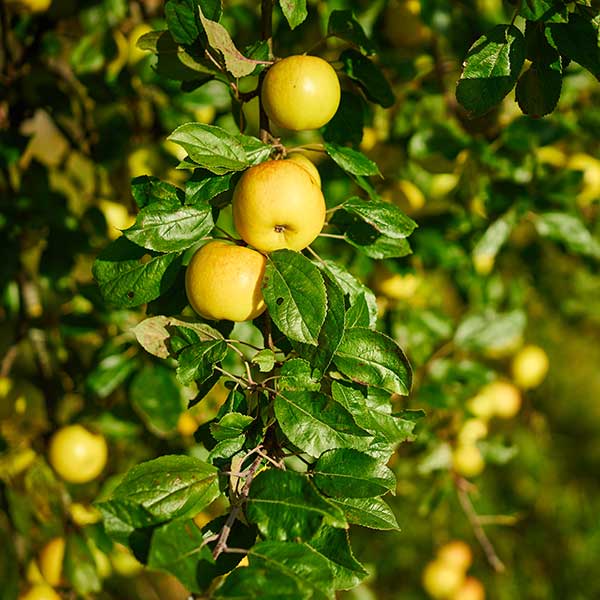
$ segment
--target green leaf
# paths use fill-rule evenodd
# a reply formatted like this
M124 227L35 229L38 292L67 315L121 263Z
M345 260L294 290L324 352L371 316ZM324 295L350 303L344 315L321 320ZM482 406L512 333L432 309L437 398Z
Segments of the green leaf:
M301 588L307 588L310 592L310 598L324 600L334 597L333 574L328 561L306 544L284 541L264 541L257 544L250 549L248 556L250 567L262 567L273 572L279 572L296 580Z
M473 257L483 256L490 257L495 257L502 246L507 240L516 223L516 215L514 211L510 210L495 221L488 227L473 249Z
M238 50L226 29L220 24L205 17L200 8L199 13L200 19L208 40L209 46L213 49L218 50L222 55L224 59L227 71L235 78L240 78L251 74L259 63L252 59L247 58Z
M166 208L156 203L143 208L137 215L135 224L123 232L128 239L141 247L160 252L177 252L187 249L202 240L214 227L211 205L198 203L192 206L179 206L175 208Z
M394 515L388 504L380 498L347 498L331 500L331 501L342 509L347 519L350 523L373 529L382 530L399 530L398 524Z
M78 593L84 596L93 593L101 592L102 584L98 575L95 561L93 555L84 538L77 533L70 533L67 537L64 560L64 568L65 574L69 582Z
M181 205L183 197L182 191L175 186L166 182L160 180L159 178L145 175L131 179L131 191L137 206L142 209L151 204L156 203L166 207L175 207Z
M345 528L346 524L342 510L320 495L306 476L295 472L270 468L258 474L252 484L246 509L248 521L257 525L264 538L283 541L306 541L313 537L322 524Z
M279 0L279 4L286 19L291 29L294 29L304 21L308 15L306 5L306 0Z
M281 368L279 378L277 381L277 389L280 391L300 391L304 390L311 391L318 391L320 388L320 381L313 376L313 370L311 364L306 360L302 358L293 358L285 361Z
M282 333L292 340L313 344L317 344L319 333L326 316L327 305L325 284L318 268L308 259L298 252L285 249L272 252L267 260L262 286L264 298L271 317Z
M229 439L236 438L245 431L254 420L253 417L235 412L232 412L225 415L217 422L211 423L210 428L211 435L218 441L223 441Z
M574 12L570 14L568 23L550 23L546 29L548 41L563 55L578 63L596 77L600 79L600 50L598 42L599 32L598 22Z
M369 100L380 105L385 108L391 107L395 102L395 97L392 89L385 76L379 68L368 58L359 52L353 49L346 49L340 56L343 65L343 69L350 79L356 81Z
M199 342L187 347L179 354L178 358L179 364L177 368L177 377L182 384L186 385L197 379L202 381L210 377L214 369L214 365L225 357L227 350L227 343L223 340L212 340Z
M381 175L379 169L375 163L369 159L361 152L331 143L325 142L324 146L327 153L339 167L350 174L364 176Z
M207 460L212 463L217 459L229 459L240 451L243 447L246 440L246 436L242 434L235 437L222 440L223 441L218 442L210 452Z
M172 370L161 365L148 364L136 373L129 388L130 401L150 431L162 437L171 432L176 428L182 409L182 400L180 390Z
M194 173L190 179L186 182L185 191L185 201L186 205L204 204L218 195L227 191L231 188L233 173L229 173L222 175L216 175L204 169L195 169Z
M307 544L328 560L329 566L333 573L335 589L351 589L360 583L368 574L361 564L355 559L350 546L347 530L323 526Z
M172 519L194 516L219 496L218 469L194 457L182 455L165 455L137 465L128 472L107 501L97 504L105 517L113 515L120 519L126 514L126 523L135 528L158 524Z
M506 313L498 313L492 310L487 310L482 313L467 315L459 325L455 333L454 342L459 348L474 351L482 351L493 355L509 346L522 337L526 323L526 315L520 310L516 310Z
M325 141L343 146L348 143L355 147L359 146L363 136L364 116L365 108L363 99L359 96L353 93L342 91L341 96L340 104L334 116L322 129L323 137Z
M563 22L567 20L568 16L568 10L566 4L559 0L524 0L519 6L519 14L528 21L556 21Z
M174 282L181 264L181 257L175 253L160 255L152 255L146 250L135 245L125 238L119 238L104 249L98 256L92 268L92 272L107 303L124 308L134 307L148 302L157 298L168 290Z
M255 137L241 134L238 134L237 138L246 152L248 161L250 165L255 165L268 160L273 150L273 146L270 144L262 142L261 140Z
M473 44L468 53L460 79L457 86L456 96L459 103L474 116L482 115L500 102L514 86L520 73L525 57L525 42L522 34L514 25L497 25Z
M99 398L104 398L108 396L132 374L140 364L128 354L127 349L121 347L116 349L112 348L104 355L98 358L96 365L86 378L86 388Z
M406 238L413 232L417 225L414 221L403 213L398 207L391 203L382 201L369 200L365 200L358 197L352 197L341 204L339 208L346 212L359 218L368 224L374 229L385 236L392 238Z
M363 451L378 458L389 457L398 444L411 438L415 425L414 421L406 419L399 415L393 415L389 396L384 404L374 395L368 395L356 386L335 381L332 385L332 397L349 412L360 427L370 432L374 437L373 443Z
M217 126L198 123L187 123L178 127L168 138L185 149L190 157L198 166L202 167L215 174L220 175L233 171L241 171L249 166L246 152L236 136Z
M519 79L516 89L516 99L523 113L535 118L539 118L551 113L555 109L561 94L562 82L562 73L559 61L556 67L550 66L533 64Z
M377 320L378 309L375 295L372 290L357 279L339 263L329 260L325 260L318 265L332 275L347 297L347 302L348 310L346 314L346 327L357 326L363 326L374 327ZM363 310L364 307L366 313L364 319L361 318L359 311Z
M334 361L336 366L342 373L358 383L376 386L398 394L407 395L410 390L412 382L412 374L410 366L403 352L394 340L379 332L361 327L356 327L347 330L335 356Z
M371 456L351 448L345 449L341 448L323 453L315 465L313 471L314 483L320 491L329 496L346 497L369 497L382 495L390 491L395 493L396 479L394 474L387 466Z
M373 45L366 35L361 25L354 19L351 10L333 10L329 17L327 31L327 35L337 37L355 46L364 54L369 55L374 54L375 50Z
M256 353L251 360L251 364L256 364L259 368L259 372L268 372L272 371L275 364L276 358L275 354L271 349L265 348Z
M311 591L302 585L298 579L280 572L274 572L266 568L250 567L245 567L232 570L219 588L213 593L212 597L218 599L241 600L308 600L312 598Z
M201 531L195 524L193 520L183 519L177 519L158 528L153 532L148 558L148 568L170 573L176 576L190 592L199 593L203 591L198 583L197 574L200 562L205 561L215 563L208 545L204 544L204 537Z
M318 457L325 451L336 448L349 448L358 447L362 449L368 446L371 439L366 431L357 426L349 412L340 405L327 396L319 392L299 391L279 391L275 399L274 408L278 423L286 437L296 446L311 456Z
M345 305L343 292L333 277L324 270L324 279L327 296L327 312L322 326L319 335L316 347L312 345L294 343L294 348L304 359L308 360L314 369L321 373L325 373L331 362L343 338L345 326Z
M170 0L164 5L165 16L169 30L173 38L177 43L189 45L193 44L197 39L200 33L200 30L197 18L197 9L195 0Z
M192 331L199 341L223 340L223 337L220 332L206 324L172 317L160 316L156 316L145 319L137 325L131 330L142 347L151 354L159 358L168 358L171 354L167 343L172 336L167 327L181 327Z
M534 222L535 227L539 235L562 243L570 250L576 253L598 259L600 259L600 243L588 230L579 218L569 214L557 212L548 212L536 216Z

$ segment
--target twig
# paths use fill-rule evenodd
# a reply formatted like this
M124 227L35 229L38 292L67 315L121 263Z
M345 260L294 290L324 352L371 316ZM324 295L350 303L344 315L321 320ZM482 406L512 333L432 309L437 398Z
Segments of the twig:
M264 458L258 455L249 469L244 485L236 502L232 507L232 509L221 531L213 552L213 558L217 559L220 554L227 549L227 543L232 527L236 520L244 503L247 499L254 476Z
M457 493L459 501L473 529L474 533L484 552L489 563L496 572L500 573L505 571L505 566L498 556L490 540L482 527L481 522L475 510L462 479L458 478L456 482Z
M270 457L265 453L259 450L258 452L259 456L260 456L272 464L277 468L280 469L285 470L285 465L280 461L276 461Z

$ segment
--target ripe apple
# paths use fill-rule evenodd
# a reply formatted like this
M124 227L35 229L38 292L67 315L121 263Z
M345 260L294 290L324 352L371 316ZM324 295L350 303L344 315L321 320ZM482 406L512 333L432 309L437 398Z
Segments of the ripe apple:
M420 17L421 9L420 0L392 0L389 4L384 16L384 34L393 46L400 48L417 48L427 43L431 37L431 31L423 22Z
M527 345L520 350L514 357L512 363L512 373L515 383L520 387L524 389L534 388L540 385L546 376L549 369L549 362L547 354L541 347L533 345Z
M425 590L432 598L439 599L446 598L457 591L461 585L464 579L464 573L450 565L440 560L435 560L427 564L422 575L422 583Z
M494 415L500 418L507 419L514 417L519 412L522 401L520 392L516 386L509 382L503 381L494 381L484 387L481 393L491 398L494 406Z
M457 439L459 444L467 445L470 444L475 444L478 440L487 437L488 429L487 423L483 420L478 418L470 418L463 423L458 433Z
M50 586L55 587L61 584L62 577L63 563L66 543L64 537L55 537L48 542L41 550L38 559L39 569L44 579Z
M401 274L395 273L391 271L381 263L376 263L373 279L373 287L376 292L383 295L392 300L406 300L411 298L415 293L420 284L420 278L413 273Z
M292 161L306 169L313 179L317 185L321 188L321 180L319 172L315 165L304 153L296 151L297 152L291 152L287 155L287 159Z
M476 445L472 444L458 445L453 452L452 459L453 468L457 473L466 477L474 477L480 474L486 466L480 450Z
M481 582L476 577L468 576L460 587L450 598L450 600L485 600L485 590Z
M61 478L70 483L86 483L98 477L106 465L108 452L105 438L100 434L94 434L80 425L77 424L63 427L53 434L49 448L49 459L52 466Z
M86 505L82 503L75 502L70 505L69 510L72 521L81 527L96 523L101 520L101 515L97 508L90 505Z
M267 72L262 85L261 100L269 119L279 127L296 131L303 130L317 129L329 122L336 112L340 102L341 93L339 81L336 73L329 63L319 57L303 55L297 55L285 58L275 63Z
M452 540L442 546L439 550L437 555L439 560L459 571L466 572L472 564L472 553L468 544L461 540Z
M262 313L266 308L261 289L261 285L267 258L255 250L223 241L214 240L201 247L193 256L186 270L185 282L188 301L194 310L205 318L215 320L225 319L233 321L245 321L253 319Z
M53 589L53 588L45 584L39 584L32 587L23 595L19 596L19 600L61 600L61 597Z
M466 404L469 411L479 419L485 421L489 420L495 414L495 404L493 400L489 395L485 394L480 390L477 394L468 400Z
M306 169L292 160L271 160L249 168L240 179L235 189L232 202L234 225L241 237L250 245L263 252L269 252L279 249L286 248L298 251L308 246L319 234L325 222L326 204L320 188Z
M198 423L191 413L188 411L182 413L179 417L177 425L177 430L181 436L187 437L193 435L198 428Z

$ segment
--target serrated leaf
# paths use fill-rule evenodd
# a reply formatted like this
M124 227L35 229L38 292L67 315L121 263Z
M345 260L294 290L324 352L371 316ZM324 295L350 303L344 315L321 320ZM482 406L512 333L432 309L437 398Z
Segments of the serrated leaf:
M298 391L279 391L275 399L274 408L275 414L282 431L291 442L299 448L312 456L317 457L327 450L339 448L367 447L371 439L368 433L357 425L348 411L330 398L320 392Z
M108 303L125 308L129 308L141 305L157 298L168 290L174 282L181 264L181 257L177 253L150 255L147 250L135 245L125 238L119 238L104 249L98 256L92 268L92 273L98 284L101 292Z
M271 372L275 364L276 357L274 352L268 348L264 348L256 353L251 360L251 363L256 364L259 368L259 372Z
M210 341L205 341L194 344L182 350L178 357L177 377L182 384L187 385L196 379L203 381L212 375L215 364L222 360L225 356L227 352L227 343L223 340L212 340Z
M554 21L563 22L567 20L568 14L567 5L559 0L524 0L519 7L519 14L527 20L532 22L539 21Z
M168 139L184 148L188 153L189 157L198 165L217 175L221 175L233 171L241 171L248 167L249 163L245 149L236 137L224 129L214 125L208 125L200 123L187 123L180 126L170 135Z
M600 49L598 41L599 33L599 27L598 22L574 12L569 15L569 23L550 23L546 29L548 41L563 55L576 62L586 69L600 80Z
M499 103L510 91L514 86L520 73L525 57L525 42L522 33L513 25L497 25L473 44L468 52L462 73L457 86L456 95L458 102L469 112L475 116L482 115Z
M281 368L279 377L277 381L277 389L280 391L297 391L301 390L316 391L320 390L320 381L313 376L313 369L310 363L306 360L302 358L293 358L285 361Z
M262 284L263 295L271 317L282 333L292 340L316 345L326 315L327 305L325 284L318 268L308 259L298 252L284 249L273 252L268 256Z
M306 0L279 0L279 4L286 19L291 29L294 29L304 21L308 15L306 5Z
M253 417L235 412L232 412L225 415L217 422L211 423L210 428L211 435L218 441L221 441L237 437L245 431L254 420Z
M172 519L194 516L219 495L218 469L194 457L183 455L165 455L156 459L139 464L130 469L107 501L100 502L98 506L105 516L114 515L121 519L126 514L126 523L135 528L143 528L153 524L158 524Z
M539 235L562 243L571 251L587 256L600 259L600 243L588 230L580 219L570 214L557 212L548 212L536 216L534 222L535 227Z
M231 188L234 173L229 173L222 175L216 175L203 169L195 169L191 178L186 182L185 191L185 201L186 205L204 204L218 195L227 191Z
M137 215L135 224L122 232L128 239L141 247L160 252L177 252L187 249L202 240L212 229L214 225L210 204L197 203L193 206L179 206L175 208L166 208L158 204L152 204L142 209Z
M412 371L404 353L394 340L379 332L361 327L356 327L347 330L334 358L334 363L339 370L354 381L363 384L372 385L393 392L404 395L409 393L412 382Z
M240 451L243 447L247 437L243 434L236 437L226 439L218 442L210 452L207 460L212 463L217 459L229 459Z
M204 544L204 537L201 531L191 519L177 519L156 529L152 536L148 558L148 568L170 573L178 578L190 592L199 593L203 591L199 585L197 575L200 562L205 561L215 563L208 545Z
M198 25L196 13L197 9L195 0L169 0L165 5L164 10L168 28L173 38L177 43L189 45L193 44L199 36L200 30Z
M260 62L247 58L238 50L225 27L217 22L206 18L203 13L201 8L199 8L199 16L211 49L216 49L221 53L224 59L226 68L233 77L240 78L251 74Z
M346 517L350 523L373 529L382 530L399 530L395 516L387 503L380 498L347 498L343 499L332 499L333 503L342 508Z
M549 114L555 109L560 97L562 85L562 74L559 63L557 68L545 65L538 65L534 63L526 72L522 74L517 83L516 90L516 99L523 113L534 118L542 117Z
M324 146L327 153L334 161L337 165L345 171L353 175L364 176L381 175L379 169L375 163L368 158L361 152L331 143L325 142Z
M181 205L183 197L182 191L178 187L163 181L156 177L145 175L131 179L131 191L137 206L141 209L153 203L158 203L166 207L173 207Z
M297 579L279 572L273 572L267 568L250 567L236 568L230 573L219 588L213 593L212 597L217 599L242 600L310 600L311 596L310 590L303 587Z
M327 500L318 493L305 475L271 468L258 474L252 484L246 509L246 515L250 523L255 523L265 538L283 541L306 541L313 537L320 527L325 524L335 527L347 527L342 510Z
M166 435L176 428L182 409L182 400L180 390L172 370L160 365L148 364L136 373L129 388L130 401L149 429L154 433L160 436Z
M354 587L360 583L368 574L361 564L355 559L350 546L347 530L323 526L308 543L309 546L327 559L334 576L334 586L336 590L341 589L345 590Z
M343 292L335 280L328 272L324 271L324 280L327 297L327 312L319 334L316 346L305 344L293 344L294 348L304 359L308 360L312 367L320 373L325 373L329 366L343 338L345 327L345 305Z
M375 50L373 45L366 35L361 25L354 19L351 10L333 10L329 17L327 31L327 35L337 37L356 46L363 54L369 55L374 54Z
M342 448L323 453L319 458L312 471L315 484L320 491L329 496L340 497L370 497L383 495L389 491L394 492L396 487L396 479L394 473L382 462L357 450L349 448Z
M343 65L343 69L350 79L357 82L364 93L369 100L380 105L385 108L391 107L395 101L395 97L392 89L383 72L368 58L356 50L348 49L343 52L340 56Z
M325 600L334 598L333 574L328 561L318 553L314 552L307 544L277 541L265 541L257 544L251 548L248 554L250 567L262 567L273 572L278 572L297 580L299 587L308 589L310 593L309 598Z

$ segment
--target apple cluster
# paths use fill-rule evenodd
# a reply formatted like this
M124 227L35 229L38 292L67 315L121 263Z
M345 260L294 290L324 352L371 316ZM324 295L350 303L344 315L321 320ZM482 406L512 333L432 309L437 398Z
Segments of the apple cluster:
M200 316L213 320L247 321L258 317L266 308L261 288L268 253L281 249L300 251L312 243L321 231L325 222L326 207L317 167L302 153L291 153L284 159L270 160L251 167L245 171L235 187L232 202L233 224L241 239L238 243L227 240L212 240L196 251L189 263L186 272L186 291L189 303ZM266 72L261 91L261 103L270 121L279 127L294 131L319 128L328 122L336 112L340 101L340 86L336 73L329 63L318 57L302 55L288 57L277 62Z

